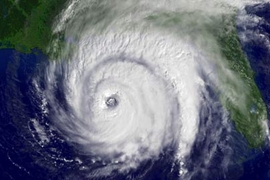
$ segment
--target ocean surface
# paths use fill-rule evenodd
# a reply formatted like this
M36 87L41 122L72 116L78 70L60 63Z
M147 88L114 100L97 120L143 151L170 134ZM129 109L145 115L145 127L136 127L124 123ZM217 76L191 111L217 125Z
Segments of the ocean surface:
M63 139L61 134L53 128L49 117L45 115L46 111L43 107L47 105L41 100L43 86L42 81L48 62L48 58L38 50L33 50L32 54L24 54L12 49L2 49L0 52L0 147L0 179L3 180L25 180L71 179L94 179L94 175L100 173L97 169L105 165L101 163L92 163L90 158L85 155L80 155ZM270 44L268 44L270 37L270 4L262 6L248 7L246 9L249 14L263 19L257 27L247 26L249 30L264 35L260 42L256 37L247 42L242 42L243 49L247 56L251 66L256 74L256 82L267 106L268 114L270 118ZM230 142L235 146L233 154L233 162L226 171L219 169L219 157L224 155L217 152L216 157L209 168L212 176L208 176L207 179L223 179L262 180L270 179L270 151L268 142L261 149L249 150L246 144L242 147L237 146L237 142ZM106 179L125 179L172 180L178 177L179 169L178 164L170 154L168 149L168 153L161 155L159 159L154 161L150 160L145 162L136 170L132 170L126 174L119 174L113 171L113 175ZM197 158L203 158L205 152L200 152L200 142L195 143L190 157L190 162L195 163ZM40 79L39 83L41 90L37 91L33 79ZM241 135L234 131L234 135L240 142L245 141ZM237 31L242 32L247 30L239 26ZM54 92L58 94L59 101L63 100L60 92ZM201 179L199 173L192 178ZM188 165L190 171L196 165ZM243 151L245 155L239 155ZM208 119L202 119L203 122ZM239 157L245 157L240 160ZM84 159L83 163L80 159Z

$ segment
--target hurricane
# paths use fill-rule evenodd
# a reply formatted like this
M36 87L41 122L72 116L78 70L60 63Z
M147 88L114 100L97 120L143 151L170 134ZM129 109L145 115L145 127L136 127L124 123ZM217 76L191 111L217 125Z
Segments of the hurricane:
M160 0L156 1L140 0L136 1L108 0L72 0L67 3L65 8L55 19L53 29L54 36L48 49L51 54L49 63L44 72L44 88L39 90L46 108L46 115L52 120L53 128L62 135L63 139L71 146L75 148L77 153L88 158L78 160L84 165L82 169L88 178L109 177L114 176L116 172L124 174L144 166L144 171L133 179L140 179L160 158L169 159L171 164L168 171L177 171L179 179L209 178L211 174L208 169L225 172L235 154L232 147L235 130L233 130L228 111L221 100L230 101L232 105L244 112L248 91L247 86L235 72L229 68L228 62L222 55L210 28L205 28L208 24L221 22L222 16L230 16L245 5L257 3L253 1L208 1ZM37 89L41 89L38 77L34 82ZM94 169L87 165L86 161L92 165L96 165ZM219 167L213 167L213 161L218 163ZM228 81L232 82L232 86L228 85Z

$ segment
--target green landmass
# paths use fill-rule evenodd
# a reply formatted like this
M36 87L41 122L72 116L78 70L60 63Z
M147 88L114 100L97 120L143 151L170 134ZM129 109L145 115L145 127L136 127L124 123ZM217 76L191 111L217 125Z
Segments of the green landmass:
M19 51L26 53L30 53L32 49L38 48L44 53L46 53L46 49L48 46L52 38L52 31L51 29L53 21L56 16L61 10L67 0L8 0L0 0L0 22L1 20L0 29L0 49L7 48L13 48Z
M227 62L229 68L234 71L237 77L240 81L228 78L223 74L221 66L219 67L220 61L216 61L218 69L220 67L219 78L226 93L220 93L220 99L222 104L228 110L238 132L239 132L247 139L248 143L251 148L257 148L264 144L265 136L265 132L261 123L267 119L266 107L258 88L254 80L254 73L250 66L248 61L241 47L240 41L237 34L236 25L236 15L237 11L234 12L236 13L219 16L214 16L208 15L203 12L169 13L165 12L159 12L156 14L151 15L146 18L147 23L152 23L153 25L167 29L176 33L182 32L178 35L183 36L186 34L191 37L193 42L200 42L198 46L202 47L203 46L213 54L216 53L221 55ZM242 83L243 85L240 89L238 83ZM213 45L217 45L217 47L213 47Z
M229 65L231 69L238 73L241 78L248 88L245 92L247 100L246 108L241 109L236 106L233 102L227 99L223 99L225 102L226 106L230 111L231 116L234 121L237 130L243 134L249 142L250 147L259 147L264 144L265 136L265 131L262 126L262 121L265 121L267 118L267 114L266 107L259 90L255 83L255 74L252 70L247 60L245 55L242 50L239 38L237 34L235 20L234 15L231 20L224 24L225 26L219 34L217 34L217 39L220 45L222 54L224 55L229 62ZM241 94L238 95L241 96Z

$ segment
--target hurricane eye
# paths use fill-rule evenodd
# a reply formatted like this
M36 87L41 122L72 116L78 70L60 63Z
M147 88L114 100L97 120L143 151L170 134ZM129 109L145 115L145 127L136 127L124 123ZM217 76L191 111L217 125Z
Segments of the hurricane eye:
M117 104L119 103L116 97L110 96L112 97L108 97L106 100L106 102L105 102L107 107L110 108L114 108L119 105Z

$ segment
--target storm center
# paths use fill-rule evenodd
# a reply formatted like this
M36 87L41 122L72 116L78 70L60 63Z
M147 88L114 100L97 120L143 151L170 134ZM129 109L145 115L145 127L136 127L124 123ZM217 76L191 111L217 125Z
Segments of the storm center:
M110 97L106 99L106 103L107 107L112 108L117 106L118 104L118 102L116 98L114 97Z

